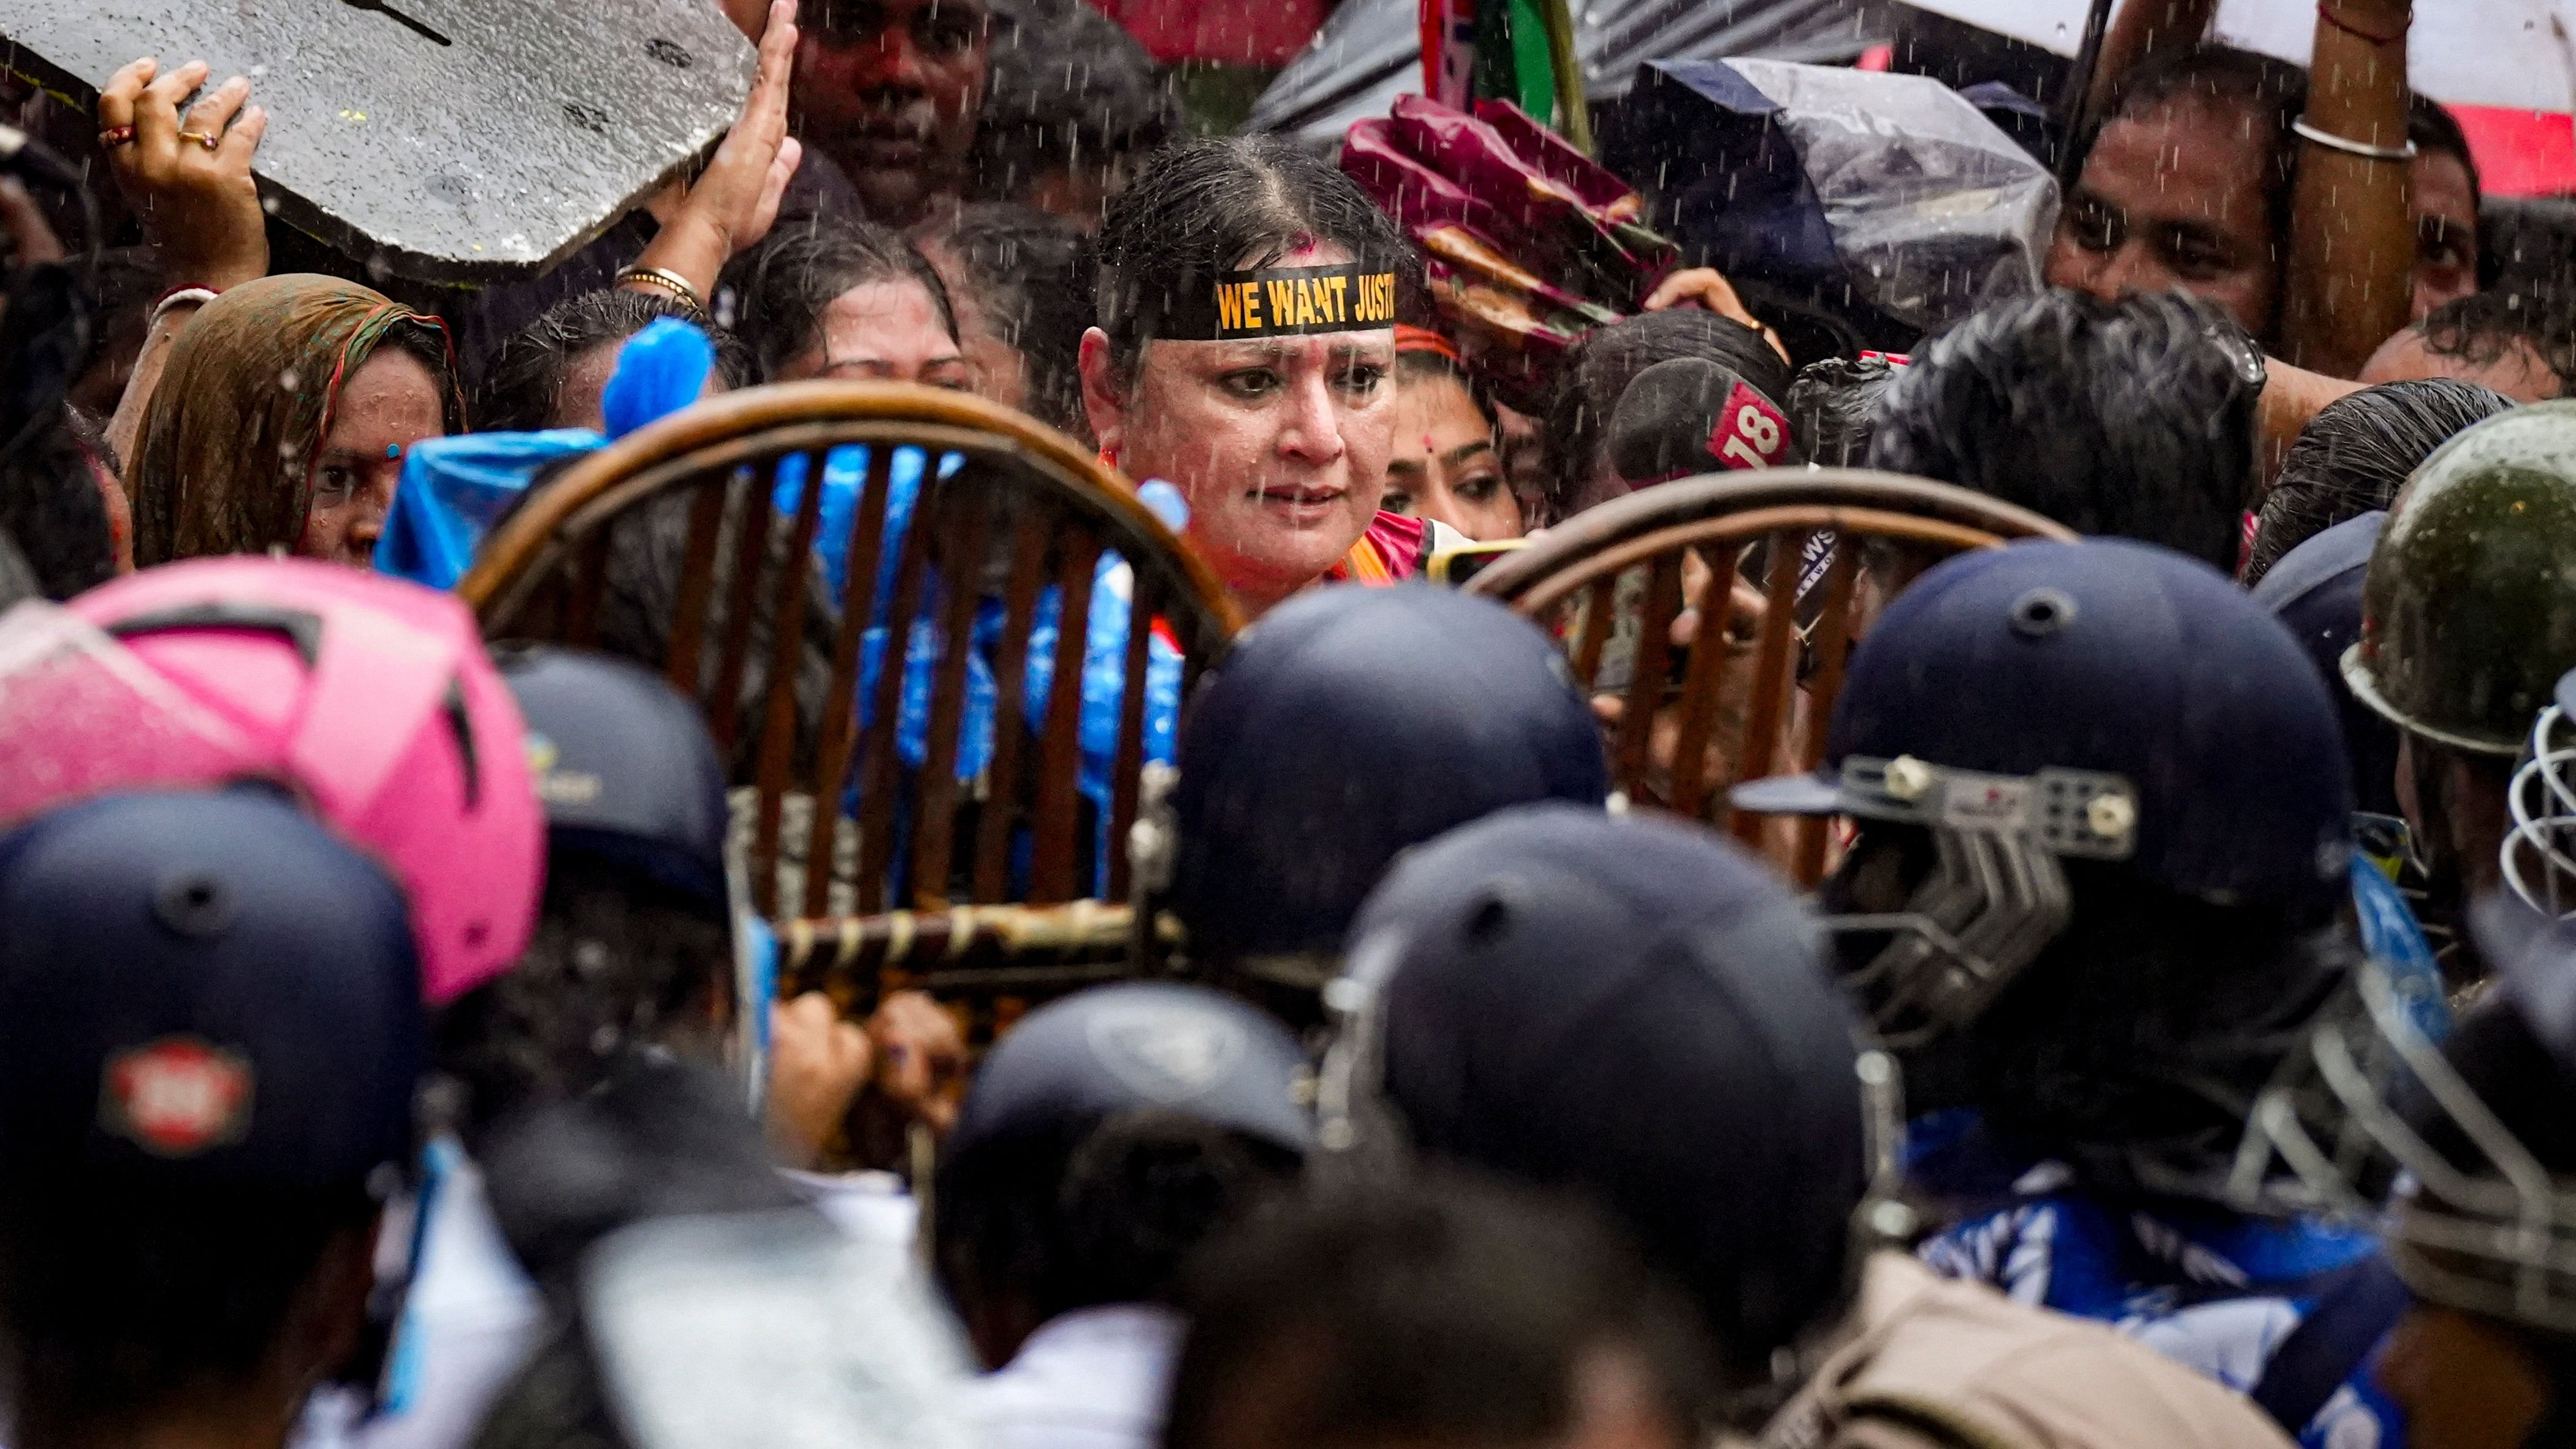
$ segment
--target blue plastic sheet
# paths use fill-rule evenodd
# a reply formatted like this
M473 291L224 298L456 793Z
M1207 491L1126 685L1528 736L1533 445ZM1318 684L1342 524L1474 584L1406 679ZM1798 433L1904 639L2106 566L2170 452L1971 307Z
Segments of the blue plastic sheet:
M617 369L602 394L607 436L582 429L464 434L418 442L410 450L374 556L376 570L445 590L462 578L479 544L543 469L564 458L581 455L699 400L715 361L712 345L702 329L677 318L660 318L637 333L621 348Z
M411 447L373 559L376 570L439 589L451 589L467 570L481 541L518 499L536 473L560 459L592 452L605 442L600 434L582 428L534 432L465 434L424 440Z
M1112 551L1097 563L1085 636L1078 789L1097 809L1094 891L1105 889L1110 849L1107 833L1131 612L1132 570ZM998 684L992 665L1006 620L1000 600L981 600L968 630L965 697L955 769L961 783L982 775L994 759ZM930 699L943 644L936 601L948 581L932 576L905 643L904 674L897 704L897 753L906 765L917 768L927 761ZM847 587L849 533L868 467L868 449L855 445L831 450L822 466L817 556L836 599ZM887 521L873 594L873 617L887 613L906 533L918 502L928 458L918 449L896 452L888 479ZM1149 641L1143 730L1146 761L1172 762L1182 669L1180 654L1160 637ZM1062 593L1050 587L1037 599L1021 704L1025 722L1043 720L1052 691L1055 650L1062 624ZM879 623L862 634L857 703L863 725L874 725L875 683L886 652L887 628ZM800 505L807 470L801 458L789 458L780 467L772 503L784 515ZM1186 522L1186 506L1169 484L1149 484L1142 492L1148 505L1176 529ZM964 460L951 454L940 462L939 477L953 476Z

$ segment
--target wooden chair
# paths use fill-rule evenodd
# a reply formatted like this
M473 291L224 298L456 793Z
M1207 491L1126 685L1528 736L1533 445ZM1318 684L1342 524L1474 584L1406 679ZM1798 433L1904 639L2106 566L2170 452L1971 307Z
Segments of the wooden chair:
M1940 558L2025 537L2072 541L2073 532L2033 512L1949 485L1857 469L1784 469L1699 476L1647 488L1581 513L1486 568L1467 586L1548 627L1566 643L1575 677L1620 702L1609 742L1614 783L1630 800L1705 819L1773 852L1803 885L1822 875L1827 840L1822 820L1768 828L1760 816L1738 818L1726 801L1731 784L1817 763L1849 651L1885 600ZM1687 608L1693 612L1691 644L1675 643L1674 626Z
M1098 821L1079 794L1081 680L1097 563L1111 549L1129 566L1134 619L1157 621L1128 631L1109 811L1108 896L1127 891L1124 842L1139 805L1150 637L1158 632L1181 653L1184 693L1240 627L1240 616L1211 571L1090 451L1027 417L962 393L901 384L810 382L748 389L708 400L618 440L539 489L491 535L459 590L492 640L542 640L603 648L643 660L700 702L717 745L755 799L746 858L755 906L774 918L1005 901L1060 902L1096 894L1080 870ZM1003 611L986 660L995 693L989 766L963 791L957 778L971 650L959 647L988 605ZM898 756L896 722L916 620L936 627L924 756L915 769ZM824 535L822 475L833 449L865 445L865 476L842 541ZM1024 717L1032 632L1049 593L1061 602L1044 718ZM908 526L889 541L897 452L910 447L928 456ZM817 543L845 542L846 584L834 598L817 559ZM801 887L781 884L782 839L802 841ZM859 697L871 625L884 640L864 710ZM782 473L804 479L792 513L771 506ZM839 806L854 777L858 786L855 837ZM788 839L792 796L803 814Z
M1127 904L1080 900L1053 906L1000 905L791 921L778 928L779 995L783 999L820 990L850 1019L863 1019L892 992L911 989L927 992L961 1018L971 1046L981 1048L1033 1006L1091 985L1135 978L1139 973L1135 910ZM1169 914L1156 914L1154 949L1161 955L1180 945L1180 926Z

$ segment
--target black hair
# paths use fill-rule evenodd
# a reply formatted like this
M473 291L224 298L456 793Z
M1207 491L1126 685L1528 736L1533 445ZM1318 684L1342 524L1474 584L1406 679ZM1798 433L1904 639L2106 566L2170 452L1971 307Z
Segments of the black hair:
M2288 450L2275 483L2262 500L2242 582L2250 589L2291 549L2332 525L2387 506L2418 465L2452 435L2514 406L2513 400L2484 387L2445 378L2393 382L2344 396L2318 412Z
M620 287L583 293L557 303L501 344L488 364L471 412L477 428L489 431L526 431L555 426L554 408L566 376L581 357L596 348L629 338L657 319L670 316L705 327L715 350L717 375L728 389L746 385L753 373L749 351L729 330L712 326L676 300Z
M940 1164L933 1193L932 1258L942 1286L970 1319L979 1305L1018 1298L1042 1321L1075 1309L1109 1303L1172 1301L1184 1261L1201 1242L1294 1176L1297 1159L1288 1151L1168 1110L1138 1110L1096 1120L1062 1122L989 1140Z
M44 597L60 602L115 577L115 552L109 515L91 464L106 457L107 446L68 404L56 401L43 416L32 421L0 464L0 533L12 538Z
M577 1099L641 1052L662 1048L684 1058L713 1062L718 1050L720 1011L729 1009L733 940L725 913L658 885L630 867L559 847L549 853L542 906L529 948L512 971L473 990L447 1008L436 1024L439 1066L462 1088L458 1125L470 1151L499 1120L539 1102Z
M1121 26L1083 0L1034 0L1008 31L995 37L989 56L985 99L969 170L977 196L991 201L1022 201L1033 181L1049 173L1087 168L1111 180L1127 159L1147 155L1183 133L1183 115L1172 88L1146 50Z
M760 379L775 380L784 365L812 348L819 338L822 315L834 299L855 288L882 281L913 281L926 291L942 324L953 339L958 327L946 287L924 257L899 232L871 223L844 219L814 220L777 227L765 241L729 262L720 277L715 307L749 347Z
M1603 1351L1628 1355L1679 1442L1694 1442L1711 1418L1710 1351L1683 1299L1597 1218L1572 1202L1470 1177L1441 1174L1302 1196L1282 1204L1215 1248L1193 1274L1182 1304L1191 1324L1175 1372L1163 1444L1169 1449L1197 1449L1242 1437L1216 1426L1241 1419L1241 1398L1258 1387L1276 1411L1262 1416L1276 1444L1541 1444L1561 1440L1579 1414L1577 1374Z
M1827 467L1857 467L1865 464L1880 402L1899 369L1882 356L1854 358L1825 358L1802 368L1789 388L1785 410L1797 435L1807 442L1813 463Z
M1565 354L1539 427L1554 489L1541 511L1549 522L1563 517L1569 500L1594 472L1606 447L1610 417L1631 381L1645 368L1674 358L1699 357L1730 369L1776 405L1788 396L1796 374L1759 333L1732 320L1693 306L1637 315L1583 334Z
M1023 410L1058 429L1081 437L1089 434L1079 369L1080 342L1092 321L1092 258L1089 238L1069 222L1026 206L987 203L965 206L936 238L955 258L964 282L1000 340L1020 352L1027 379Z
M200 1185L177 1195L153 1175L51 1176L0 1187L0 1378L13 1396L13 1444L111 1441L124 1426L171 1408L185 1394L252 1384L266 1371L290 1315L333 1241L366 1231L378 1208L362 1182L298 1189Z
M2208 304L2177 294L2139 294L2112 303L2063 289L2002 303L1973 315L1923 348L1889 388L1870 448L1869 466L1957 484L2039 512L2085 535L2125 536L2165 545L2233 572L2240 518L2252 476L2257 387L2247 374L2251 358L2232 323Z
M2500 363L2519 346L2529 346L2556 380L2561 397L2576 387L2576 294L2523 291L2489 291L2458 298L2434 310L2414 326L2429 352L2482 368Z
M1116 374L1130 382L1163 314L1160 303L1173 287L1228 271L1265 266L1306 242L1338 244L1362 259L1389 259L1402 279L1420 269L1394 222L1332 163L1280 136L1250 135L1187 140L1156 151L1108 208L1099 240L1097 314Z

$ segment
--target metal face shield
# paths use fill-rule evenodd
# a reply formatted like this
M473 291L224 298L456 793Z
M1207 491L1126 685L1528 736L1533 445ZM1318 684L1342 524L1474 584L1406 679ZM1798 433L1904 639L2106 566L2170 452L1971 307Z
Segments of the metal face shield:
M1974 1022L2067 924L2073 905L2059 857L2123 860L2135 851L2137 796L2129 781L2112 774L2051 768L2026 777L1948 769L1905 755L1889 760L1854 757L1843 762L1840 785L1843 808L1856 816L1919 826L1927 831L1935 848L1934 865L1898 911L1826 916L1824 926L1833 933L1892 933L1885 946L1844 980L1858 997L1881 1044L1896 1050L1918 1046Z
M2500 863L2508 887L2527 904L2557 919L2576 914L2576 783L2569 774L2576 766L2576 726L2556 703L2541 710L2506 795L2511 822L2500 849Z
M2445 1057L2437 1043L2447 1021L2438 984L2374 958L2360 972L2353 1008L2319 1021L2308 1046L2257 1101L2232 1179L2239 1201L2272 1209L2329 1214L2375 1227L2411 1291L2433 1302L2562 1334L2576 1333L2576 1186L2542 1166ZM2393 1105L2402 1099L2424 1102L2454 1150L2439 1149Z

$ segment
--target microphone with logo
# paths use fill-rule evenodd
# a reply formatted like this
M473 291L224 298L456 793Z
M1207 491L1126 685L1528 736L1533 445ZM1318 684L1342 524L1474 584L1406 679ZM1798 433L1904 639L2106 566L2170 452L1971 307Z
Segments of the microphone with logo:
M1608 450L1613 470L1633 488L1703 473L1792 465L1803 462L1784 414L1776 403L1729 368L1704 358L1679 356L1641 369L1622 393L1608 423Z

